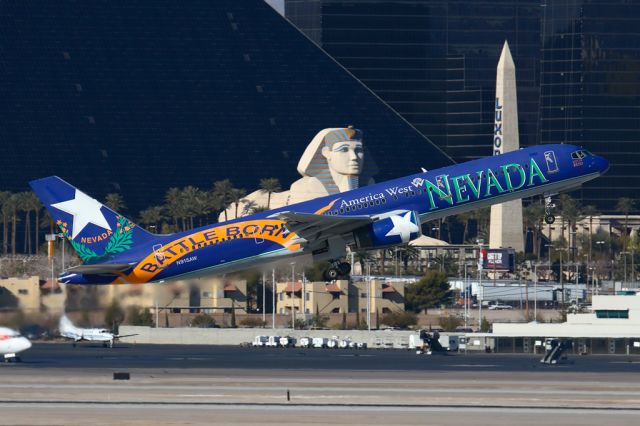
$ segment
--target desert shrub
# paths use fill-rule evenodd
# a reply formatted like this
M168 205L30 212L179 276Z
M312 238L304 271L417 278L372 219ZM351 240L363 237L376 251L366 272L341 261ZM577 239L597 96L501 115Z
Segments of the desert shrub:
M206 328L211 328L216 326L216 322L215 322L214 318L207 314L202 313L197 315L191 319L190 324L191 327Z
M247 317L243 318L239 323L241 327L247 327L251 328L260 327L265 327L266 323L266 322L259 318L247 316Z
M417 315L413 312L392 312L384 315L381 322L385 325L391 327L395 327L403 329L406 329L417 324Z
M455 316L447 315L439 317L439 324L443 329L445 331L451 332L456 331L456 329L464 324L464 322L462 318Z
M142 308L135 305L131 306L127 309L127 314L126 316L128 324L136 326L154 326L154 320L149 308Z

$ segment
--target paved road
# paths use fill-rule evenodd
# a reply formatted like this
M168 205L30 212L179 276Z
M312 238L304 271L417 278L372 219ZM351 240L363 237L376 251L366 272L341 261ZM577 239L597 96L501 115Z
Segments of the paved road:
M539 364L540 356L529 355L453 353L444 355L418 356L413 351L393 350L353 350L248 348L216 346L148 345L118 345L113 348L104 348L100 345L82 343L75 348L70 344L36 344L23 355L23 364L15 367L28 369L41 368L175 368L188 369L195 368L218 369L319 370L346 370L351 371L374 370L403 371L511 371L516 372L539 371L568 372L617 372L640 373L640 356L607 356L595 355L570 357L566 364L555 366Z
M0 424L77 425L106 424L314 424L348 425L363 424L512 425L566 424L587 425L632 425L640 415L640 358L621 356L591 356L571 358L567 364L553 367L540 364L535 356L493 354L418 356L408 351L368 351L258 349L233 347L125 345L110 349L95 345L37 344L25 354L23 364L0 364ZM113 371L131 373L129 381L113 381Z

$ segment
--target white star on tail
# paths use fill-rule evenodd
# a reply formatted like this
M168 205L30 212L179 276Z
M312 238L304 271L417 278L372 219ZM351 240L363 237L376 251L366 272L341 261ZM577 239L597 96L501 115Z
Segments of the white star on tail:
M110 226L101 211L102 204L96 200L88 196L82 192L76 189L75 198L70 200L54 204L52 204L52 207L73 215L73 222L72 239L75 239L78 234L90 223L106 229L111 230Z
M404 243L410 241L411 237L411 233L419 232L419 226L412 222L411 218L412 214L411 212L407 212L406 214L402 215L394 215L389 217L393 223L393 227L386 235L387 237L392 236L400 236L402 242Z

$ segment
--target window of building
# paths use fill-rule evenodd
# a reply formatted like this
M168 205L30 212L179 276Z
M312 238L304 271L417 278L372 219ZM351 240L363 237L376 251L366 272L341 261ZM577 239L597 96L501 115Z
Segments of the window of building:
M212 296L210 292L203 292L202 295L203 298L211 298Z
M331 292L333 300L337 300L339 299L341 294L338 292L333 292L332 294Z
M337 307L335 308L330 312L335 313L340 313L340 308Z
M28 295L28 293L29 293L27 289L19 289L18 292L18 294L23 295Z
M619 319L628 319L629 317L629 311L628 309L626 310L596 310L596 317L600 319L610 319L614 318Z

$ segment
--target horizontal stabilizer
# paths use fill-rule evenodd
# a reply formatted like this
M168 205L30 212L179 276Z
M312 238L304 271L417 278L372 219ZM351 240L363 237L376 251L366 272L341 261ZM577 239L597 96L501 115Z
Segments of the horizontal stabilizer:
M74 267L68 269L65 273L97 274L114 274L119 272L123 272L131 268L134 264L125 263L123 264L93 264L81 265Z

